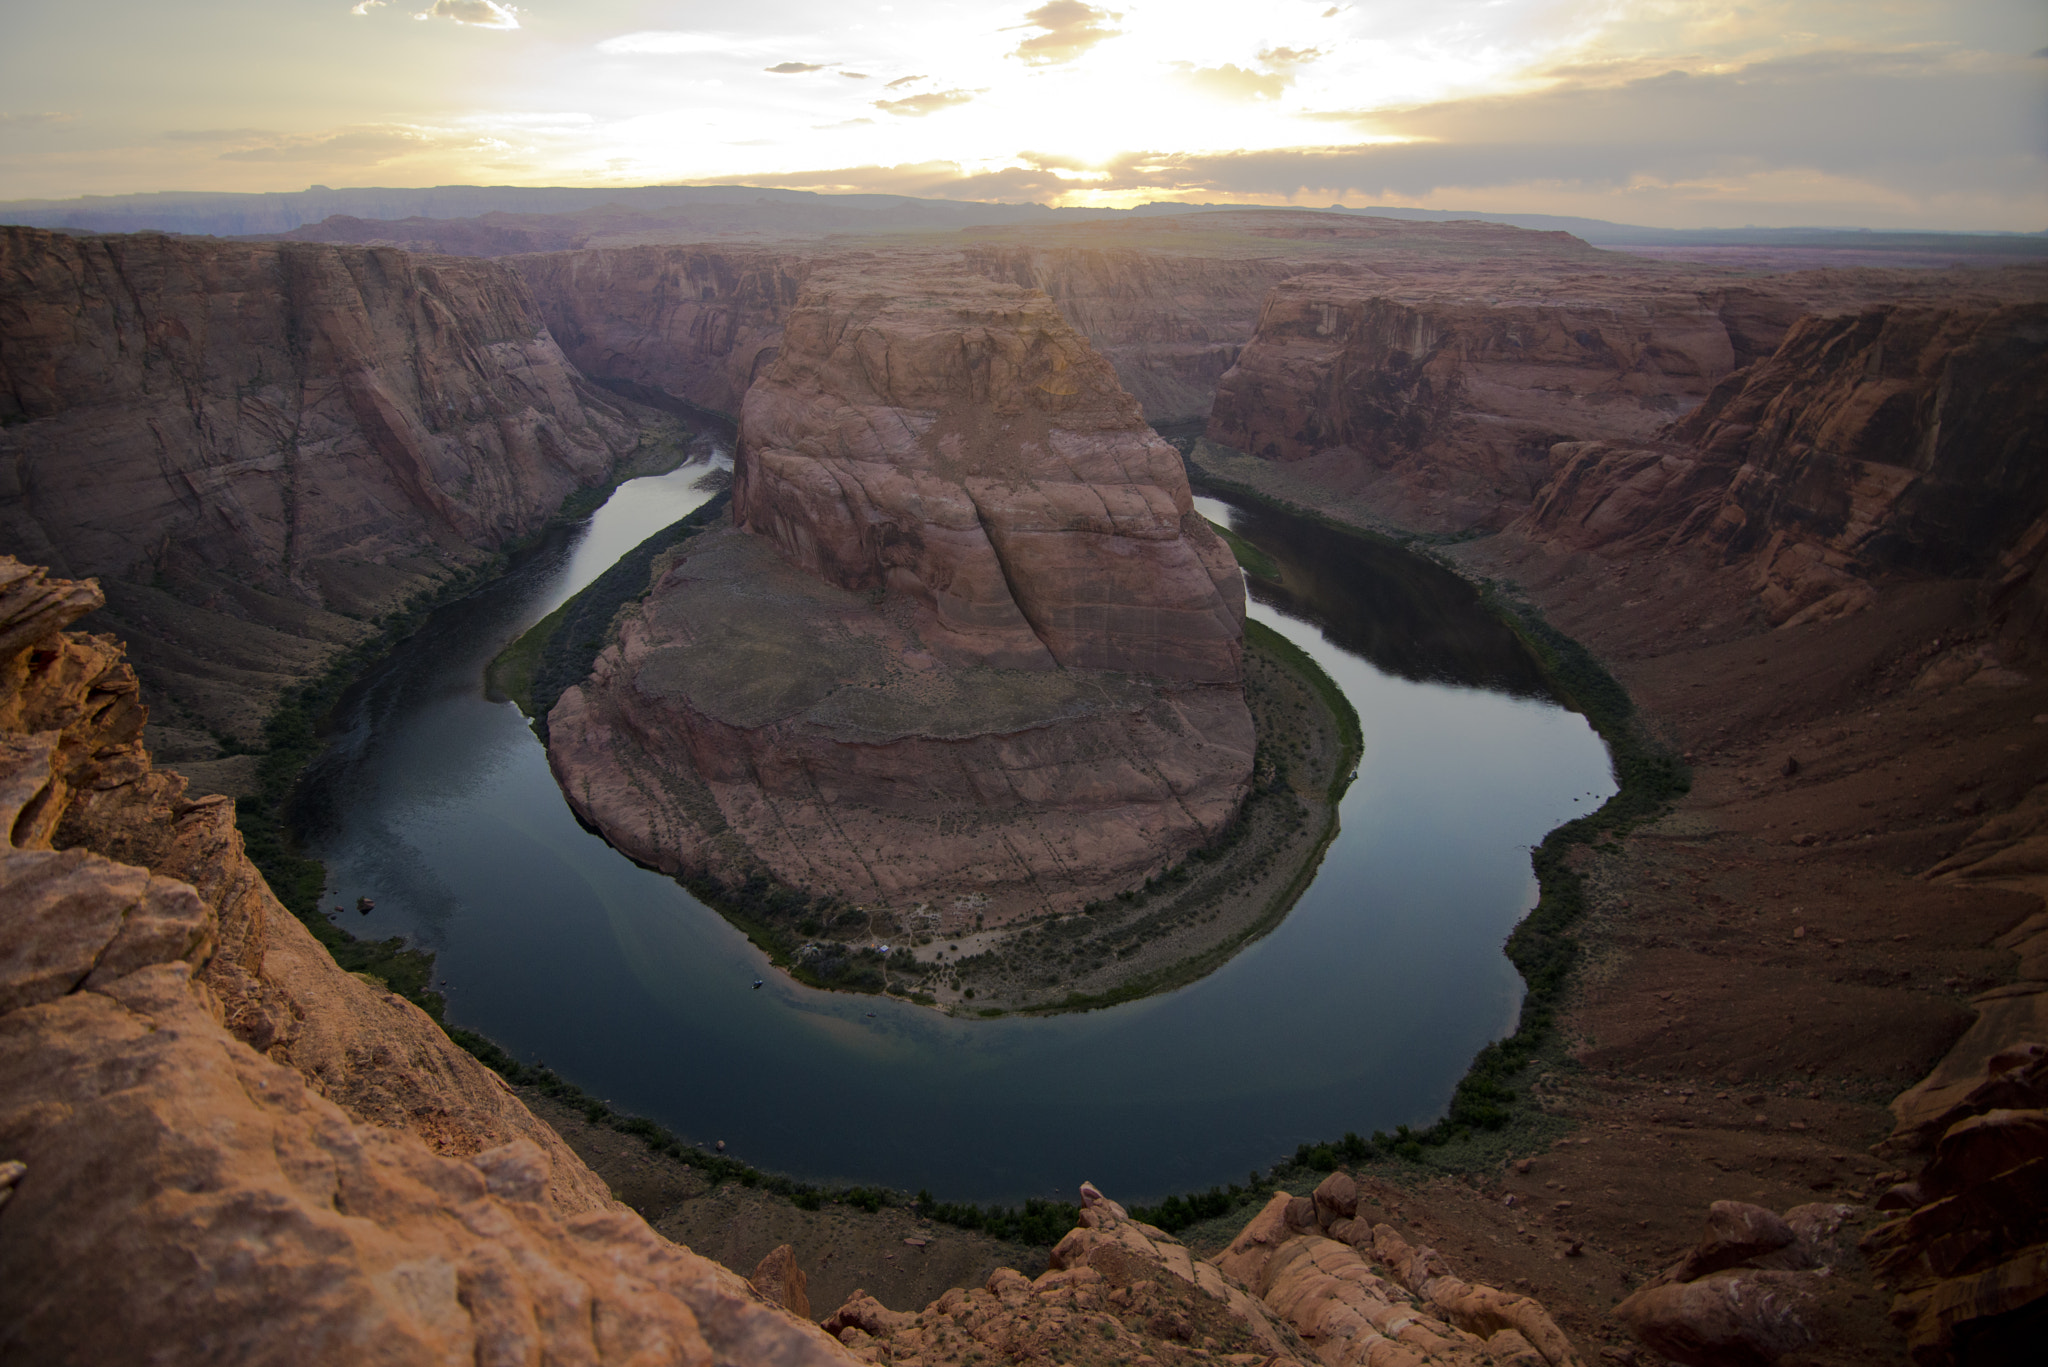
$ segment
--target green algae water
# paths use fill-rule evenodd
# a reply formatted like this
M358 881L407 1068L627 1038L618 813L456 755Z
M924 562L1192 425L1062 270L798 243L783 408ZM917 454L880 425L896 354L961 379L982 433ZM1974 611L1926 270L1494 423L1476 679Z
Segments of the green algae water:
M894 999L813 992L773 972L740 933L668 878L635 865L577 822L552 782L541 747L514 706L487 698L482 671L497 651L639 542L710 497L703 463L623 485L587 523L552 534L502 579L444 610L343 699L330 751L307 777L302 808L308 844L330 869L329 904L375 899L372 914L342 914L357 935L402 935L435 952L449 1022L482 1032L526 1062L542 1061L619 1110L651 1116L681 1136L807 1180L927 1188L948 1201L1070 1196L1084 1178L1130 1203L1240 1179L1309 1141L1433 1120L1480 1046L1513 1030L1522 988L1500 945L1537 894L1527 850L1553 826L1595 808L1614 790L1606 750L1583 718L1550 702L1529 656L1460 579L1420 558L1279 513L1198 498L1199 507L1278 564L1278 584L1254 583L1251 614L1307 651L1347 694L1364 727L1364 758L1340 809L1341 830L1300 902L1279 926L1208 977L1171 993L1095 1012L1042 1018L954 1019Z

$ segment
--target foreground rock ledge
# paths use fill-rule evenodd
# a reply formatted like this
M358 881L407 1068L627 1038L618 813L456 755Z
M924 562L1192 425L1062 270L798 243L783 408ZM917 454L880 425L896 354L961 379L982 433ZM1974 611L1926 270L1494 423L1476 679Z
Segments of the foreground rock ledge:
M1195 511L1178 457L1151 432L1107 365L1038 292L969 279L929 281L814 275L790 317L775 367L746 397L733 519L658 561L651 598L627 616L584 687L566 691L549 718L551 764L576 809L634 857L672 872L707 873L731 885L762 873L815 894L994 923L1073 909L1135 885L1224 830L1249 790L1255 740L1242 693L1243 584L1228 551Z

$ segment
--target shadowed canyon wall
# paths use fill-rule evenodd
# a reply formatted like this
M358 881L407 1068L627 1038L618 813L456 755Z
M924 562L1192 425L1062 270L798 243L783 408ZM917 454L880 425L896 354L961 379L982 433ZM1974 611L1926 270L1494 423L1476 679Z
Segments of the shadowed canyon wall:
M252 740L279 690L306 677L412 595L487 561L493 548L537 530L570 491L602 481L639 436L618 406L566 364L517 274L489 262L313 244L236 244L155 236L84 238L7 227L0 237L0 535L8 550L73 576L100 576L110 602L99 620L129 641L147 684L183 725Z

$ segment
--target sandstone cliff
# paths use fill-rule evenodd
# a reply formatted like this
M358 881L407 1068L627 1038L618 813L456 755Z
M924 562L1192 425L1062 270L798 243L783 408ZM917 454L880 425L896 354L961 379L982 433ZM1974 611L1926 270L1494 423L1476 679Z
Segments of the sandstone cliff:
M1366 499L1390 520L1423 529L1499 528L1533 502L1551 478L1551 448L1569 441L1640 450L1701 404L1729 375L1773 356L1802 317L1855 311L1885 301L1984 308L2034 297L2043 273L2035 269L1929 275L1875 271L1817 272L1737 284L1708 271L1589 269L1586 263L1540 259L1507 267L1465 264L1369 273L1325 269L1288 279L1268 297L1254 338L1220 383L1207 434L1216 442L1263 459L1302 464L1307 479ZM1820 358L1801 349L1776 371L1782 380Z
M1038 293L978 281L816 275L790 318L776 365L746 398L731 526L695 538L658 563L652 597L626 618L587 686L566 692L549 717L550 759L573 805L625 850L664 869L710 873L732 886L761 871L810 892L906 908L918 902L971 905L992 921L1070 908L1139 882L1222 830L1248 790L1254 736L1240 688L1243 587L1227 550L1193 511L1179 460L1148 428L1105 364Z
M586 375L649 402L677 401L736 416L747 389L774 361L783 323L816 259L816 253L725 247L646 246L518 256L509 261L531 288L548 328L570 360Z
M292 1363L499 1361L844 1362L839 1346L771 1304L734 1274L657 1237L487 1071L405 1001L339 970L247 864L224 800L186 801L182 779L154 771L141 745L137 681L109 639L58 630L99 603L97 591L0 559L0 938L0 1356L31 1362Z
M1273 284L1302 269L1304 263L1290 256L1165 254L1128 249L999 247L969 246L958 255L962 266L977 275L1040 290L1053 299L1063 314L1115 368L1119 382L1139 402L1148 420L1159 423L1198 421L1207 416L1219 381L1251 336L1265 296Z
M1527 515L1528 535L1611 554L1699 543L1728 559L1754 562L1759 603L1773 624L1823 618L1869 605L1880 577L1980 579L2001 571L2016 590L2032 569L2030 531L2048 511L2048 303L1970 308L1889 307L1800 320L1771 357L1727 379L1699 409L1648 443L1562 443L1553 455L1557 471Z
M484 562L498 545L536 530L573 489L601 481L639 438L620 410L568 367L516 273L487 262L311 244L247 244L153 236L91 238L0 228L0 480L0 543L63 574L100 576L110 601L101 621L122 633L154 698L184 726L252 739L280 689L306 677L410 596Z

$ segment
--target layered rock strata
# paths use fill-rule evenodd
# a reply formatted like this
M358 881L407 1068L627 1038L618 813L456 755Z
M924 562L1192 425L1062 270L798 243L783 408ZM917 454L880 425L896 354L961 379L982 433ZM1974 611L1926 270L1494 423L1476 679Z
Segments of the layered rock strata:
M837 1363L840 1347L726 1270L658 1237L511 1095L410 1003L339 970L248 865L224 801L185 801L183 780L153 770L141 745L137 681L109 639L58 630L99 603L96 590L0 559L0 1025L0 1356L32 1362L288 1363L500 1361Z
M158 705L172 704L184 726L253 740L279 689L305 678L411 596L487 560L493 548L538 529L571 490L600 481L639 439L637 427L569 367L516 273L490 262L311 244L251 244L148 236L91 238L0 228L0 470L0 538L9 550L71 576L99 576L110 600L102 621L123 634Z
M774 363L783 324L816 260L816 253L739 248L646 246L518 256L508 262L530 286L550 333L582 373L649 402L676 400L736 417L747 388Z
M815 277L789 321L775 368L747 395L730 527L714 529L660 560L651 597L625 618L587 685L566 692L549 717L550 759L573 805L624 849L655 866L741 882L757 872L853 902L970 904L991 921L1070 908L1128 887L1222 830L1248 790L1254 741L1241 689L1243 585L1228 551L1194 511L1177 456L1149 430L1108 367L1038 293L976 281Z
M1221 381L1207 431L1211 440L1262 459L1303 463L1310 478L1369 500L1384 517L1410 526L1449 530L1500 526L1536 500L1553 475L1552 449L1569 441L1636 450L1662 439L1668 426L1705 402L1722 380L1775 354L1803 315L1851 312L1886 301L1988 308L2038 295L2042 273L2036 268L1917 277L1901 272L1830 272L1733 285L1701 272L1622 272L1544 261L1521 273L1324 270L1298 275L1276 286L1238 363ZM1807 328L1780 373L1797 375L1825 349ZM1894 355L1892 373L1909 363Z
M1648 443L1574 442L1553 449L1554 474L1527 515L1530 535L1614 556L1697 544L1754 564L1760 604L1773 623L1815 620L1869 605L1872 581L1886 577L1979 578L2026 560L2028 535L2048 512L2048 303L1975 308L1886 307L1835 316L1803 317L1769 358L1725 380L1701 407Z
M1027 1361L1044 1352L1083 1363L1231 1361L1302 1367L1581 1367L1582 1358L1538 1302L1455 1278L1435 1251L1412 1246L1388 1225L1359 1221L1353 1179L1338 1172L1310 1198L1277 1193L1221 1254L1202 1261L1166 1232L1136 1220L1089 1184L1082 1187L1081 1223L1053 1249L1047 1271L1035 1279L1001 1268L980 1288L950 1291L919 1313L892 1311L858 1291L823 1324L857 1355L870 1362L959 1362L990 1353Z

